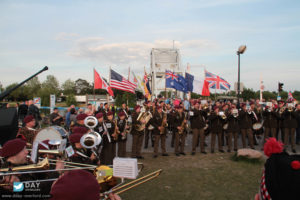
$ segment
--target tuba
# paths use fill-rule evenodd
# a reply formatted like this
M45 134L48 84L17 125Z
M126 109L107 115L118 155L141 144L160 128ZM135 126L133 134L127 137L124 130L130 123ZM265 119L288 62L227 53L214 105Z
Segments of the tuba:
M150 111L144 111L140 113L137 119L137 121L144 121L146 122L139 125L136 125L136 130L139 131L143 131L145 129L146 125L152 117L152 115Z

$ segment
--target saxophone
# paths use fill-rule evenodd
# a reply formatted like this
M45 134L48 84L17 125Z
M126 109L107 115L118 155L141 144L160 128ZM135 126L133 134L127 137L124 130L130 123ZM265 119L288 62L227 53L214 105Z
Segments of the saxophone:
M125 140L127 137L128 132L129 134L129 129L126 129L128 122L128 120L125 120L125 127L123 133L124 131L124 135L122 135L122 140Z
M117 120L114 121L115 126L114 133L112 135L114 140L117 141L119 133L120 133L119 128L118 130Z
M163 114L163 118L161 126L162 127L160 131L160 134L164 134L165 129L168 125L167 120L167 114Z
M186 117L184 114L184 120L182 122L180 127L182 128L178 131L179 134L183 134L185 128L187 124L185 119Z

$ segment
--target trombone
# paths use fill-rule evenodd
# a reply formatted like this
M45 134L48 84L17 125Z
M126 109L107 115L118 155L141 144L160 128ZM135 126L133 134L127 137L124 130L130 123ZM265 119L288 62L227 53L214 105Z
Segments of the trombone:
M161 174L162 170L163 169L159 169L159 170L153 172L149 174L132 181L125 184L121 185L115 187L110 190L103 193L100 193L100 198L103 197L105 198L103 199L108 199L108 195L111 193L118 194L120 194L129 190L140 185L153 179L158 177Z

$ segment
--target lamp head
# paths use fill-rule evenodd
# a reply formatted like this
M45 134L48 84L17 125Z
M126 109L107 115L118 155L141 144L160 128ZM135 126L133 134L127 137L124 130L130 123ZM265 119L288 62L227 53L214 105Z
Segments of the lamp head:
M241 45L238 50L237 53L238 54L243 54L244 53L246 49L246 45Z

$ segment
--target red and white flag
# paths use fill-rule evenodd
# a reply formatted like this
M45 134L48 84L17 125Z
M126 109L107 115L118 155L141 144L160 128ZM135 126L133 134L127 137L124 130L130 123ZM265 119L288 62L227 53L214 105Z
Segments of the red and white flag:
M114 96L114 94L111 88L106 82L105 80L101 78L101 77L95 69L94 70L94 89L104 89L108 92L110 96Z

